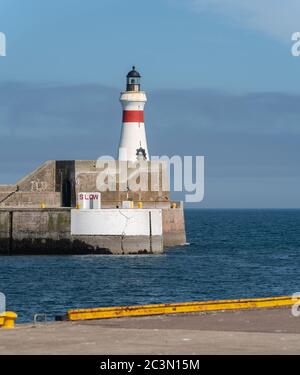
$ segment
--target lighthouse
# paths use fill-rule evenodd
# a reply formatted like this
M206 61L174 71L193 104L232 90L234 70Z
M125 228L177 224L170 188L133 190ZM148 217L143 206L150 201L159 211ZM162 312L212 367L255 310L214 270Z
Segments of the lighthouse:
M122 128L118 155L118 159L122 161L150 160L149 159L144 120L144 107L147 100L146 93L140 90L140 81L141 77L138 71L133 66L131 71L127 75L127 80L126 91L121 93L120 101L122 105L123 111Z

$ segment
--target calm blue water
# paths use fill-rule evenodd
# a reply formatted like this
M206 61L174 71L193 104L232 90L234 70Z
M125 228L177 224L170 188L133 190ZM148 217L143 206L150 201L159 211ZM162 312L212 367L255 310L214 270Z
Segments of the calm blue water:
M186 222L189 246L172 249L163 255L115 256L74 256L52 257L45 256L31 257L0 257L0 291L7 295L8 309L18 312L20 322L31 321L34 313L47 312L53 317L71 308L184 301L284 295L300 291L300 210L186 210Z

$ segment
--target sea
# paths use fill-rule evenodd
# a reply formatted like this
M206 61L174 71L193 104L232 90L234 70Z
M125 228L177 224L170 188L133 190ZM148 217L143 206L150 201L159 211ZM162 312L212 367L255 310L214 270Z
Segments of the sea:
M18 323L32 322L35 314L46 314L48 320L53 320L56 315L64 315L68 309L160 303L196 301L289 295L300 292L300 210L219 210L191 209L185 211L185 216L188 245L167 249L163 255L136 255L123 256L103 255L71 256L22 256L0 257L0 291L6 295L7 309L18 313Z

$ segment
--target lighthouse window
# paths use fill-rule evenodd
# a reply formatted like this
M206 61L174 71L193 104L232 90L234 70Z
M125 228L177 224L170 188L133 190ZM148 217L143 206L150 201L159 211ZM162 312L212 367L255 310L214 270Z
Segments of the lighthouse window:
M139 84L139 78L130 78L129 81L130 84Z

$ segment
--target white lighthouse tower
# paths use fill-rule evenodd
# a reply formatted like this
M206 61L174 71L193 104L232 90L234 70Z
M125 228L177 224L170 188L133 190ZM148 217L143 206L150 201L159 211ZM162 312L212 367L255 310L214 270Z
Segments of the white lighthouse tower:
M149 160L148 150L146 136L144 121L144 107L147 100L146 93L140 90L140 79L141 77L138 71L136 71L134 66L127 76L127 84L126 91L122 92L120 99L123 109L123 121L119 148L118 159L124 161L135 161L139 159Z

